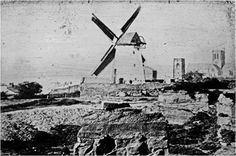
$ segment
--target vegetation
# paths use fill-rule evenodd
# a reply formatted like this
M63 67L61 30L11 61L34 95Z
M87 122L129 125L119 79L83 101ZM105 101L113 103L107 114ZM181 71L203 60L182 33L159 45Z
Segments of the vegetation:
M24 99L34 98L36 94L41 93L42 91L42 87L39 83L35 82L29 82L25 81L27 82L20 83L16 86L18 89L19 93L18 98L26 98Z
M7 99L7 94L6 93L2 91L1 94L1 100L3 100Z
M175 90L173 91L183 90L187 91L191 98L195 99L194 95L195 95L196 92L206 93L210 93L212 92L208 90L211 89L230 89L232 85L232 81L226 80L220 80L216 78L203 78L203 74L198 72L188 72L190 73L186 73L183 77L184 81L182 82L177 82L173 85L171 87L165 88L168 90ZM213 97L216 98L218 98L219 92L217 92L217 96L215 96L215 91Z
M1 111L4 112L8 112L18 110L32 109L38 107L54 106L71 105L80 103L84 103L83 102L73 99L56 99L52 98L46 99L45 98L43 99L35 100L27 102L23 102L21 103L19 102L18 104L12 105L1 106Z
M203 78L203 74L197 71L193 72L191 71L187 73L183 76L184 83L182 84L187 84L192 85L197 89L201 88L204 89L229 89L232 82L227 80L220 80L216 78L212 78L206 77L208 78Z
M198 71L193 72L191 71L187 73L183 76L183 79L188 82L199 82L203 80L203 74L198 72Z

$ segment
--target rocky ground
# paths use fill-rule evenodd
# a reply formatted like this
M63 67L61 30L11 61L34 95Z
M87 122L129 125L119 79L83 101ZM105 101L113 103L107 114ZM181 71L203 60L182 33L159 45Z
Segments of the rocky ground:
M40 99L14 102L4 101L5 105L1 105L1 150L3 153L30 154L60 154L63 143L72 150L74 144L76 143L77 137L81 138L85 144L80 148L79 153L83 155L87 151L91 149L90 155L97 151L104 152L108 149L105 142L103 146L97 144L102 137L107 134L116 142L116 146L112 154L125 155L147 154L152 155L164 154L177 155L234 155L235 132L234 127L235 121L235 117L230 108L235 108L235 100L232 98L236 91L222 90L217 92L213 90L207 93L202 93L196 92L193 99L186 91L166 90L164 85L155 84L120 86L108 86L101 84L84 86L81 97L77 98L55 99ZM120 106L105 101L117 101L122 102Z

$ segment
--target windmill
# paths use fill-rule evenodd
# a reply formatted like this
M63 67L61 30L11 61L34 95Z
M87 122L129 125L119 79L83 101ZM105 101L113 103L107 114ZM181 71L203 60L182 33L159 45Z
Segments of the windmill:
M92 76L97 76L113 61L112 75L113 83L117 83L119 80L119 83L123 83L124 81L132 83L133 82L143 83L145 80L144 72L143 68L143 64L145 60L143 56L139 50L145 48L146 43L143 37L138 35L137 32L130 32L126 33L126 32L135 19L139 13L141 8L141 6L139 6L133 14L122 27L121 29L122 33L119 37L114 33L100 20L94 15L96 14L92 14L92 20L106 35L112 42L113 43L106 52L104 56L101 59L99 64L92 73ZM117 56L119 56L122 52L128 54L128 56L124 59L128 59L124 65L123 63L123 69L119 67L119 63L123 61L121 60L117 60Z

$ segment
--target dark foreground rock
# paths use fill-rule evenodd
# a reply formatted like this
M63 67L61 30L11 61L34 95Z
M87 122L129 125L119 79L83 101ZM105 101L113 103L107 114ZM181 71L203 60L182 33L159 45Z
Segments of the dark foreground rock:
M110 111L121 108L130 107L129 103L125 103L113 102L102 102L103 108L105 110Z
M160 113L145 114L145 113L135 110L130 109L128 110L122 110L114 113L117 115L119 114L120 119L115 122L110 123L105 121L106 122L100 122L86 125L82 127L78 133L78 137L88 143L88 145L80 148L79 153L83 155L88 148L90 147L93 142L100 142L95 140L101 140L101 136L109 134L116 142L116 148L113 149L117 155L122 155L127 154L131 155L138 154L142 154L142 155L150 153L151 149L153 153L159 149L167 149L167 135L166 130L167 122L162 114ZM147 139L141 139L142 137Z
M224 127L221 126L222 131L219 131L217 114L223 118L227 118L225 114L230 115L223 110L224 114L216 113L210 113L208 104L206 100L199 100L199 102L194 102L173 104L163 104L147 102L136 103L134 104L130 102L132 107L116 108L111 111L105 111L99 104L89 105L64 105L57 107L42 108L20 111L1 113L2 121L1 135L2 143L2 152L11 152L17 154L60 154L63 143L72 150L78 136L83 141L83 145L79 149L79 154L94 154L97 152L101 154L111 155L135 155L139 154L144 155L148 154L155 155L167 153L167 147L170 154L198 155L197 154L203 155L207 154L210 155L218 152L222 146L219 141L217 131L221 133L223 141L232 144L235 134L230 131L223 131ZM111 137L110 141L105 140L106 134ZM227 100L219 100L217 101L221 104ZM214 111L217 111L216 105L209 105L214 107Z
M217 151L220 147L220 143L217 137L217 131L219 127L216 123L217 121L216 116L213 116L205 112L199 112L183 125L171 125L168 127L168 131L170 147L170 153L179 154L198 155L202 155L211 154Z

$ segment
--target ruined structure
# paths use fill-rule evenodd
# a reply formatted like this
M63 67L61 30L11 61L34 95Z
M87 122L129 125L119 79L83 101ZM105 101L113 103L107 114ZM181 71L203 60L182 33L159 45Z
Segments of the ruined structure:
M229 66L225 64L225 50L213 50L212 53L212 64L209 70L209 76L212 77L232 77L234 75L234 71L231 69L229 69Z
M189 64L187 68L187 72L192 71L197 71L204 74L204 76L209 77L226 78L234 78L235 76L235 67L234 63L226 63L225 56L225 51L224 49L220 50L218 49L212 51L212 60L211 64Z
M185 73L185 59L183 58L174 58L173 63L173 78L176 79L182 79L182 77Z

